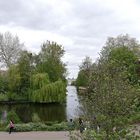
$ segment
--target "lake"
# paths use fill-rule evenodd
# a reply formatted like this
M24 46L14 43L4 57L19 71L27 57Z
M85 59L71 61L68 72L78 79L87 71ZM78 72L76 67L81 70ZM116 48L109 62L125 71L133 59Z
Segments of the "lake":
M57 121L59 122L68 120L72 118L72 119L79 116L78 109L79 111L79 101L76 89L76 87L72 86L67 86L67 90L66 103L62 104L49 104L31 103L13 104L1 104L0 107L0 115L1 121L4 121L6 118L8 112L10 111L14 111L19 117L21 121L26 123L27 122L32 122L33 118L33 116L38 116L42 122L49 121Z

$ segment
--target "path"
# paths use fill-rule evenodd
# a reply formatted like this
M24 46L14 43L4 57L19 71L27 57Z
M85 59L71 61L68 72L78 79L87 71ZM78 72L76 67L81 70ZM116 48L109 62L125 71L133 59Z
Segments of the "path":
M45 132L39 131L41 132L37 131L39 132L13 132L12 134L8 134L8 132L0 132L0 140L69 140L69 136L68 138L69 132L59 131L61 132L56 131L58 132Z

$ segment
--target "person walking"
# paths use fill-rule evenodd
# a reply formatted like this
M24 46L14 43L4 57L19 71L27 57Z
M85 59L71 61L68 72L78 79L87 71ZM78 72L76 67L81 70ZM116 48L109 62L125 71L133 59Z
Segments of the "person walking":
M10 120L9 127L9 134L11 134L11 132L12 132L14 128L14 124L12 120Z

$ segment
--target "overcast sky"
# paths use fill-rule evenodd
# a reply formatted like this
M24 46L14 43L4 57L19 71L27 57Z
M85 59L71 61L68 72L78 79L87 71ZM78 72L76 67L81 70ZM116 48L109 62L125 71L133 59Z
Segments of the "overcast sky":
M4 32L9 31L14 35L18 35L20 39L25 45L27 49L31 51L36 53L40 51L40 46L45 40L55 41L59 44L63 45L66 52L63 61L67 63L67 67L69 71L69 77L76 77L78 72L79 66L84 58L86 56L90 56L94 62L99 57L99 53L102 47L105 43L108 37L111 36L115 37L120 34L124 34L128 33L131 37L135 37L140 40L140 0L0 0L0 32Z

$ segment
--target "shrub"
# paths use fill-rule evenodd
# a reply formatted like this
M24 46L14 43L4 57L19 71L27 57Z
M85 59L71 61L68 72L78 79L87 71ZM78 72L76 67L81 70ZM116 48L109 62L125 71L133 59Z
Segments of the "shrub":
M32 118L32 122L40 122L41 120L38 115L37 113L33 113Z
M15 113L12 109L12 111L8 112L7 116L7 120L6 123L8 124L11 119L12 119L14 123L18 123L21 122L17 114L16 115L16 111Z
M0 94L0 101L8 101L8 97L7 94Z
M140 113L135 113L137 114L132 114L134 115L129 118L129 122L132 124L136 123L140 123Z
M20 132L35 131L63 131L68 130L68 127L66 123L64 122L51 125L50 126L43 123L37 122L39 123L31 123L21 124L17 124L13 125L15 126L15 130L16 132ZM6 131L9 131L8 125L6 128Z

